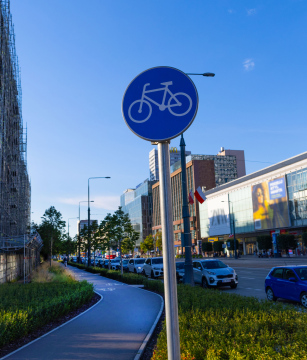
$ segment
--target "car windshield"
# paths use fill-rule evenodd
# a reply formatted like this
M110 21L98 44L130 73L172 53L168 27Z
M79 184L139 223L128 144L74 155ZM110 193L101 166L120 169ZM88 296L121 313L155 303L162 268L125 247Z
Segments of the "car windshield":
M121 262L125 265L128 264L128 260L124 260Z
M163 258L159 258L157 259L152 259L152 264L163 264Z
M136 261L135 259L135 264L144 264L145 263L145 259L137 259Z
M225 268L228 266L226 265L221 261L204 261L202 262L203 268L208 269L214 269Z
M299 268L295 268L295 271L301 280L307 281L307 267L303 267Z
M183 270L184 268L184 262L177 262L176 265L176 269L179 270Z
M118 263L120 261L118 260L115 259L111 260L111 263Z

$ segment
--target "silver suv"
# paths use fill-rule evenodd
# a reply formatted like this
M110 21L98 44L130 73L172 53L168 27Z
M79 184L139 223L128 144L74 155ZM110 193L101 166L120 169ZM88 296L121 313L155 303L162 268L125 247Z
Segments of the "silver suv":
M142 274L146 276L151 276L151 278L154 278L163 276L163 257L153 257L155 258L150 258L146 259L145 264L144 263Z
M224 286L229 286L234 289L237 287L238 281L238 277L234 269L231 268L218 259L210 259L206 260L193 261L193 266L194 282L201 284L204 288Z

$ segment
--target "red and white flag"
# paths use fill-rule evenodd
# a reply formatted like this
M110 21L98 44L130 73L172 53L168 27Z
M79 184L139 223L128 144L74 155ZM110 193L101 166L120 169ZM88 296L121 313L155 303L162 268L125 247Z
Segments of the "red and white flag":
M194 195L192 191L192 189L189 194L189 198L188 201L189 199L189 204L192 204L190 205L194 204Z
M195 196L198 201L202 204L206 199L206 197L202 191L200 186L199 186L194 193Z

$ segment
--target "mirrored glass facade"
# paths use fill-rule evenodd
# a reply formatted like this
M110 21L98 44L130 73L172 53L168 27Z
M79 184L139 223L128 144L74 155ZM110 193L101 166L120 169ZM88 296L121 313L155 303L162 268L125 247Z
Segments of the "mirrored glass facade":
M134 230L140 233L140 237L135 246L139 246L142 241L151 233L152 223L152 186L154 182L146 180L142 183L138 185L135 189L127 189L123 195L121 195L120 202L122 209L125 213L128 213Z

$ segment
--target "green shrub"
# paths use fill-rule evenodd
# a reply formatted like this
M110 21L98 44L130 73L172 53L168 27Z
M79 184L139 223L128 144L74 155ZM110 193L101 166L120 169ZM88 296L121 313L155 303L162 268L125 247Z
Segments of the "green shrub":
M67 282L36 283L24 284L4 284L0 286L0 346L3 346L19 338L57 318L66 314L73 310L78 308L92 298L93 294L93 285L85 281L79 282L71 280Z
M181 359L198 360L228 359L235 360L239 359L252 360L290 359L295 360L307 359L307 345L305 341L307 333L307 313L298 313L295 308L284 304L277 304L251 297L244 297L239 295L224 293L212 290L205 290L199 287L190 287L186 285L178 285L179 320L180 334ZM166 332L164 327L159 336L156 350L151 360L167 359Z

